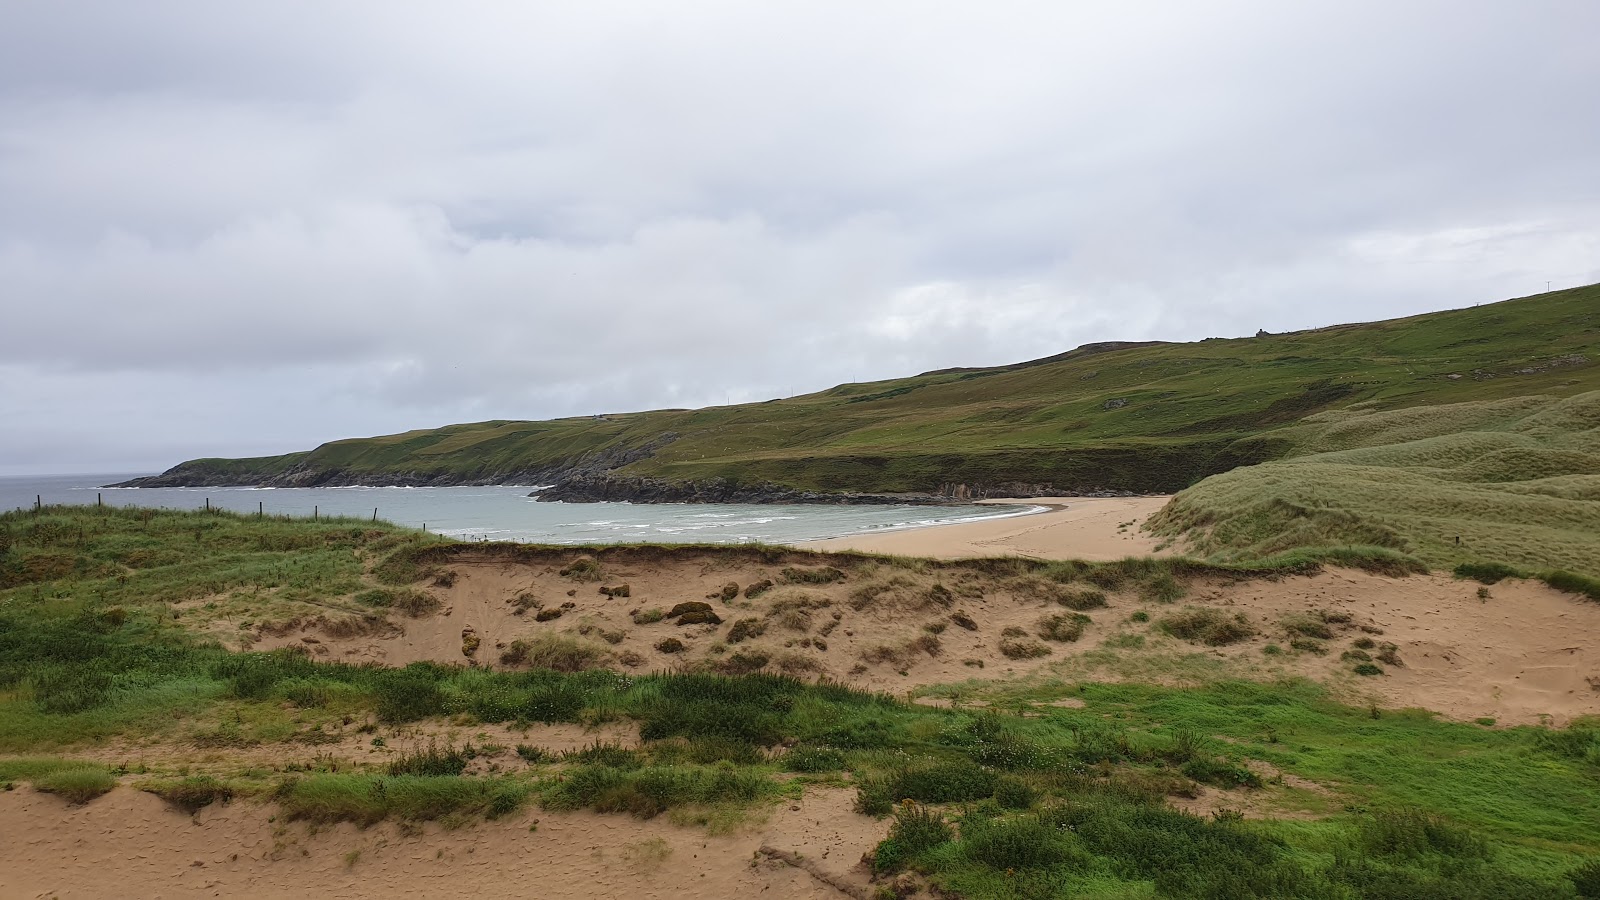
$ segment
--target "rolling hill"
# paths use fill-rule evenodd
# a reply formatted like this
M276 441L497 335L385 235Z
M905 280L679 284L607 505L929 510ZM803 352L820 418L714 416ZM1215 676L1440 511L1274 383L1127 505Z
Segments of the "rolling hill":
M1371 412L1537 396L1563 398L1600 388L1600 285L1463 309L1275 335L1181 343L1104 343L1005 367L943 370L895 380L845 385L802 397L696 410L665 410L543 421L493 421L330 442L313 450L263 458L193 460L132 484L140 486L242 484L291 486L372 484L556 483L550 496L566 499L818 499L844 492L952 495L1178 491L1211 475L1301 453L1316 432L1297 427L1318 414L1343 411Z

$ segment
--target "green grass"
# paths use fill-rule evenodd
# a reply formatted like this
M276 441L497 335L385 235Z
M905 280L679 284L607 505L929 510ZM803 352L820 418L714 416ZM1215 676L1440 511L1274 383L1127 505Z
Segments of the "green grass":
M1565 569L1590 577L1600 574L1600 474L1600 391L1560 398L1540 396L1398 410L1325 413L1287 431L1302 455L1213 476L1180 494L1148 523L1159 534L1189 537L1195 550L1215 561L1245 561L1306 547L1357 545L1385 547L1439 566L1459 566L1466 577L1502 577L1507 571Z
M521 780L508 778L464 778L449 776L393 776L320 774L283 782L274 795L287 818L318 823L352 822L366 827L388 818L417 821L446 820L447 824L483 817L493 818L509 814L522 807L531 794L531 787Z
M1600 365L1562 365L1575 354L1600 359L1600 289L1590 287L1396 320L1261 337L1084 349L1012 366L938 372L866 384L848 384L800 397L699 410L667 410L538 422L492 421L333 442L310 451L257 459L190 461L175 469L178 480L253 483L294 471L320 473L335 481L390 476L515 483L556 474L589 455L655 446L655 452L620 469L623 475L742 484L771 483L810 490L933 491L944 485L1052 484L1061 491L1095 488L1166 491L1188 487L1208 475L1282 456L1296 445L1277 431L1323 409L1396 409L1544 394L1559 397L1600 389Z

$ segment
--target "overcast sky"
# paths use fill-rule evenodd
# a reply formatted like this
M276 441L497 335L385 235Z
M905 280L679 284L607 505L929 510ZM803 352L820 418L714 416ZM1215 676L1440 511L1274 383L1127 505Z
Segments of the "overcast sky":
M463 422L759 400L948 366L1002 364L1108 339L1193 339L1275 331L1462 306L1600 280L1600 2L1565 2L1083 2L259 3L9 0L0 18L0 473L159 470L190 456L279 454L333 439Z

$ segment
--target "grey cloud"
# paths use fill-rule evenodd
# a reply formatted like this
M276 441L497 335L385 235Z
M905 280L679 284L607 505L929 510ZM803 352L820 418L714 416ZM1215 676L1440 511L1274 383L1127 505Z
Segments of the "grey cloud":
M25 425L0 434L0 468L169 463L183 456L275 452L338 437L460 421L753 400L941 367L1006 363L1101 339L1191 339L1406 314L1600 279L1600 117L1592 115L1600 10L1588 3L1234 3L1207 4L762 4L410 5L22 4L0 32L0 360L0 415ZM79 425L116 420L114 434Z

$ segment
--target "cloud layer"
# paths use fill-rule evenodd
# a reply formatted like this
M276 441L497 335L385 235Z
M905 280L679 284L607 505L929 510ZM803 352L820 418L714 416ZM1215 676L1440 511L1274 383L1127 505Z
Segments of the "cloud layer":
M1192 339L1401 315L1600 280L1600 117L1593 114L1600 10L1591 3L1216 3L758 4L412 5L278 3L241 16L238 5L190 3L22 6L0 31L0 416L0 472L157 468L189 456L276 453L335 438L462 421L755 400L932 368L1013 362L1104 339Z

